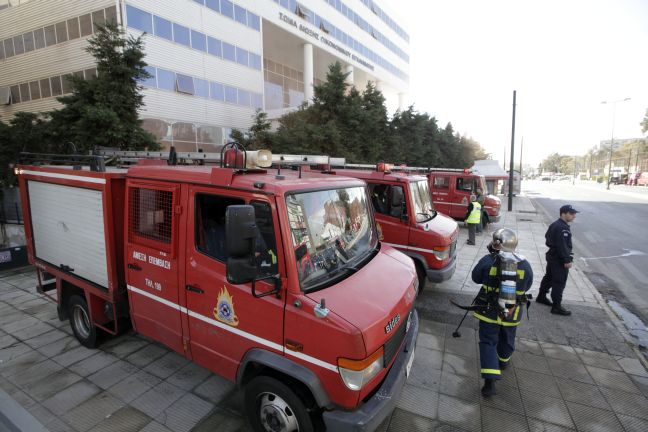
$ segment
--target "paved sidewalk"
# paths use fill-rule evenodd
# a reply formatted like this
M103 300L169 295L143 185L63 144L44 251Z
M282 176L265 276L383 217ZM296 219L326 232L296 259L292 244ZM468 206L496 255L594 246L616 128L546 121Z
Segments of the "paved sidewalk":
M489 399L480 397L479 362L475 319L467 317L458 339L450 336L463 313L448 302L449 297L468 304L480 288L470 281L469 273L476 261L485 253L490 232L478 237L478 246L466 246L467 230L463 226L460 231L457 272L450 281L435 285L429 283L416 304L422 318L414 366L394 415L380 427L380 431L570 431L648 431L648 374L632 344L631 338L578 267L571 271L565 295L565 305L575 313L570 318L551 315L548 308L534 303L519 329L516 352L498 387L499 395ZM71 334L68 321L58 322L55 305L36 293L33 269L0 273L0 388L28 412L23 413L52 431L249 431L241 414L241 395L230 383L151 340L132 333L108 341L93 351L80 346ZM515 207L493 229L504 226L517 230L520 238L519 251L526 256L535 271L534 294L544 271L544 222L528 198L515 197ZM7 406L3 403L0 407L0 431Z

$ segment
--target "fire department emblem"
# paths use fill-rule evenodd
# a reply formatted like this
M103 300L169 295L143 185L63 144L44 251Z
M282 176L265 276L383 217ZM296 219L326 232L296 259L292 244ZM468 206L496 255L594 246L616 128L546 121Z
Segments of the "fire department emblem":
M233 302L233 297L230 295L225 286L223 288L219 293L217 301L217 305L214 309L214 315L216 319L227 324L235 327L239 325L239 320L235 313Z

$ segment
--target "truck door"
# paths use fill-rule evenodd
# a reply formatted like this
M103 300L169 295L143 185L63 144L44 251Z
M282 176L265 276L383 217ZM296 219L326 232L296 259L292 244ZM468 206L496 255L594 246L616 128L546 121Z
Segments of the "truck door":
M128 223L126 238L126 276L132 320L135 328L138 332L163 343L184 355L182 340L181 313L178 291L178 265L177 246L178 216L175 210L179 200L180 187L128 180Z
M371 183L368 185L372 203L374 207L376 220L380 225L383 237L382 241L395 247L408 245L409 231L409 224L407 219L408 213L408 195L402 186L398 185L383 183ZM403 197L402 206L397 206L393 201L394 193L399 194Z
M246 204L246 199L227 192L205 187L191 186L189 190L189 208L187 213L186 234L187 243L186 252L185 290L191 352L194 361L230 379L234 378L241 358L251 348L257 347L281 353L283 349L283 322L284 294L279 299L274 295L256 298L252 295L251 284L237 285L230 284L226 277L225 220L226 208L230 205ZM256 254L258 277L277 274L283 256L277 256L275 211L273 201L251 199L247 198L248 203L255 207L256 220L259 231ZM256 292L266 292L274 288L274 281L256 281Z
M470 202L470 195L475 193L476 190L474 177L468 176L457 176L455 180L455 192L453 196L453 212L452 217L462 220L465 218Z
M432 198L435 209L444 214L452 217L452 203L450 187L450 177L441 175L431 175L431 184Z

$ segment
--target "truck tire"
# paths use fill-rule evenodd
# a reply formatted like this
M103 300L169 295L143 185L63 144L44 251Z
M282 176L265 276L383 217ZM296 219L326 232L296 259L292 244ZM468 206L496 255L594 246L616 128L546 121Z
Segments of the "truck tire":
M417 276L419 281L418 292L417 290L417 295L422 292L426 284L427 279L427 275L425 270L420 262L415 260L415 264Z
M68 314L71 327L75 336L82 345L88 348L95 348L98 343L98 337L96 328L91 321L87 303L85 299L78 295L73 295L69 298L68 305Z
M273 432L277 431L288 432L314 432L314 425L306 406L299 396L295 394L292 389L282 382L269 376L257 376L246 385L245 392L245 411L253 430L257 432Z

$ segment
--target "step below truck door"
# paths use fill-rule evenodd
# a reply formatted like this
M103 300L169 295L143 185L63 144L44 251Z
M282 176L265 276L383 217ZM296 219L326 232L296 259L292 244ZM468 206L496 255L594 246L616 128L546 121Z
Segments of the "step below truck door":
M132 320L136 331L168 346L176 351L184 354L182 339L181 312L184 308L180 305L178 289L178 215L176 210L179 200L180 188L163 183L144 183L128 180L127 196L126 265L126 276Z

